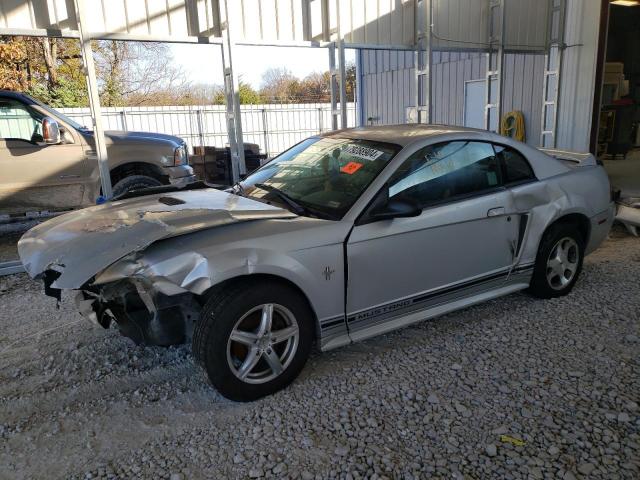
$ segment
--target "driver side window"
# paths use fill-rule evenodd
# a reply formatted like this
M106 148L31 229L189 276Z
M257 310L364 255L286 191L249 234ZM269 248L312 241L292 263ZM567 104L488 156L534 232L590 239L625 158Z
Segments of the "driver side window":
M389 196L411 201L422 207L470 196L496 188L501 185L501 174L496 156L491 144L482 142L462 141L454 141L428 146L419 150L406 160L389 181Z
M21 140L33 143L38 143L43 141L42 132L42 117L38 115L21 102L10 99L0 99L0 138L6 140Z

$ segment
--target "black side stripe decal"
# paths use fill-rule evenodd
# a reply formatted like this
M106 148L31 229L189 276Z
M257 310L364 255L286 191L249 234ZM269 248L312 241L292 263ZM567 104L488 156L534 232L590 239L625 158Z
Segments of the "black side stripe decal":
M425 294L403 300L396 301L371 309L362 311L348 317L347 322L355 322L363 320L367 320L395 310L401 310L415 304L460 290L468 288L505 277L509 275L508 270L449 287ZM533 269L533 264L530 265L520 266L513 269L512 274L517 273L525 273Z
M328 328L344 323L344 319L343 317L339 317L339 318L332 320L326 321L321 324L321 328Z
M442 295L466 288L474 286L485 282L497 279L502 277L506 277L510 272L506 271L498 273L472 281L450 287L417 297L413 299L413 302L418 302L436 297L437 296Z

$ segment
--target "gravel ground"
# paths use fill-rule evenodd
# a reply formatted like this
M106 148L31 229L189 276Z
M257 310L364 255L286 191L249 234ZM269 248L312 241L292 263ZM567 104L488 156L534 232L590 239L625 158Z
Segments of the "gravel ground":
M287 390L248 405L226 401L208 386L201 371L193 365L188 348L139 348L113 330L103 331L80 319L67 295L57 311L54 300L42 295L40 285L21 274L0 279L0 478L245 478L249 477L346 478L640 478L640 240L616 230L603 247L586 260L584 271L572 295L547 302L516 294L333 352L314 355L298 380Z
M0 262L18 260L19 258L17 248L17 243L20 238L26 231L39 223L39 220L27 220L18 222L6 223L0 219Z

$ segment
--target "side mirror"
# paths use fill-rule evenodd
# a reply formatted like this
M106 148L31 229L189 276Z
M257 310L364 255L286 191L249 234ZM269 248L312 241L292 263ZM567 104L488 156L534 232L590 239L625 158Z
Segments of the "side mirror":
M50 117L44 117L42 121L42 127L43 137L44 143L49 144L58 144L61 142L61 138L59 126L56 120Z
M417 205L408 201L400 199L391 199L385 205L372 211L369 217L374 221L397 218L402 218L419 216L422 212L422 209Z
M357 224L361 225L387 219L419 216L422 212L422 208L412 202L399 198L393 199L389 199L389 190L387 185L378 194L372 203L368 211Z

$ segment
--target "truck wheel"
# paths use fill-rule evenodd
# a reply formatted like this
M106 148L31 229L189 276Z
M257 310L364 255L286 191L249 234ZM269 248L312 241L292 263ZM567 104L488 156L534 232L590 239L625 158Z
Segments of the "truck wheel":
M126 177L116 183L113 187L113 196L116 197L129 191L143 189L145 188L161 186L162 184L160 181L152 177L144 175L133 175Z
M539 298L549 299L566 295L571 291L577 280L582 268L584 253L584 240L576 227L568 224L559 224L551 227L544 235L539 248L529 291L533 295Z
M294 380L302 369L309 355L313 338L313 315L306 301L298 292L283 284L248 282L217 290L206 303L194 332L192 348L196 358L204 368L212 384L223 396L236 401L251 401L273 393L284 388Z

